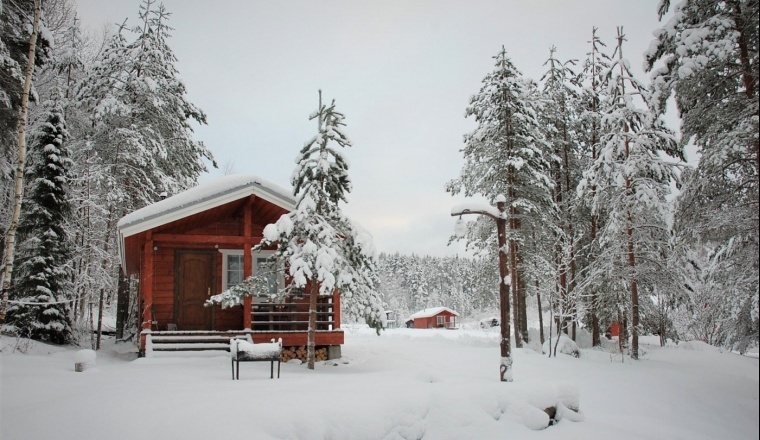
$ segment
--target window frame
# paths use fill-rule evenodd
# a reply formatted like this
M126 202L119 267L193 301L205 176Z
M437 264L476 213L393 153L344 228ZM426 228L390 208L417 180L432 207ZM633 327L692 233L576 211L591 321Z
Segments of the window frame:
M256 275L257 267L257 259L262 258L268 259L275 254L275 250L267 250L253 251L252 249L252 259L251 263L253 267L251 271L252 275ZM284 275L282 270L278 270L277 275L277 284L278 290L284 289L285 285ZM265 298L254 298L254 302L263 302ZM258 299L260 301L255 301Z
M244 250L240 249L217 249L222 255L222 269L221 282L222 292L227 290L229 286L228 272L229 268L229 262L228 258L233 255L238 256L244 256ZM251 252L252 256L251 261L251 275L256 275L257 267L257 259L264 258L269 258L276 252L273 250L264 250L256 251L252 249ZM282 290L285 286L285 281L283 272L281 270L277 275L277 281L278 289ZM265 302L265 298L253 298L255 303ZM244 269L242 279L246 279Z
M217 249L222 255L222 261L221 290L222 292L226 291L229 287L228 271L229 269L229 256L244 256L244 251L240 249ZM245 279L245 270L244 268L242 279Z

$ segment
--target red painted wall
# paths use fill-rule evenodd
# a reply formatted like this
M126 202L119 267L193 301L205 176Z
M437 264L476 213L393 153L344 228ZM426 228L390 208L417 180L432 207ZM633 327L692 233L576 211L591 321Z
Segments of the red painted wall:
M414 319L414 328L420 329L435 328L444 328L446 324L442 325L438 325L437 316L444 316L444 323L448 323L452 321L452 317L457 317L450 312L444 310L440 312L434 316L425 318L418 318Z
M620 332L620 327L619 323L616 321L611 324L609 328L610 336L619 336Z

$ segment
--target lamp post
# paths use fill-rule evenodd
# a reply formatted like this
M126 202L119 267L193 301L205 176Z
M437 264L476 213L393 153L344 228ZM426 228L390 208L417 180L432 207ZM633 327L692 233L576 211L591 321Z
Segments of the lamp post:
M510 302L509 297L510 293L511 279L507 272L506 220L506 197L499 194L496 198L496 209L489 205L479 206L463 206L452 208L451 216L460 216L467 214L485 215L493 219L497 225L499 270L500 277L499 282L500 324L501 335L500 348L501 355L500 368L500 381L509 382L513 381L512 372L512 361L510 339Z

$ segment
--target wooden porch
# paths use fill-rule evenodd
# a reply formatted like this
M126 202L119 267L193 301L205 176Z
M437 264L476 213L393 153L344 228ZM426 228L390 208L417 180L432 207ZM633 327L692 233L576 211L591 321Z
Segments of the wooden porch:
M230 338L250 336L254 343L267 343L281 338L283 342L283 347L305 347L307 343L307 331L265 331L243 330L213 331L200 331L159 331L143 332L141 336L145 338L145 356L149 357L158 352L184 352L188 354L195 352L229 352ZM317 330L315 336L315 345L321 348L342 345L344 341L344 332L340 329L335 330Z
M308 322L309 318L308 303L301 301L290 302L293 298L288 298L289 302L273 303L256 303L251 305L250 320L251 328L236 330L177 330L168 325L144 330L141 335L141 345L144 349L143 356L150 356L157 352L212 352L229 351L229 342L231 338L238 337L250 338L254 343L266 343L282 338L283 347L296 349L307 345L308 337ZM315 345L326 350L328 347L339 346L344 343L344 334L340 327L340 313L338 304L333 296L319 297L317 307Z

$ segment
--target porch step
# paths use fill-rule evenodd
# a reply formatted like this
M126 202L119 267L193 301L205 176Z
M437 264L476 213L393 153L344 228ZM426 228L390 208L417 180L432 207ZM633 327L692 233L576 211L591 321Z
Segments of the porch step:
M229 352L229 339L238 335L232 334L205 334L202 332L162 332L159 334L151 334L152 351L157 352L191 352L210 351Z

